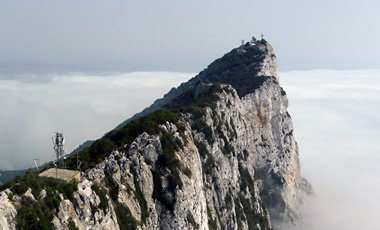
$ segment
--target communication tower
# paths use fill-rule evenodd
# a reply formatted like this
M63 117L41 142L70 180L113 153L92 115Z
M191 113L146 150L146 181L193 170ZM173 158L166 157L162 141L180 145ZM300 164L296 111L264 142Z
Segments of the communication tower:
M63 134L61 133L56 132L52 139L54 146L55 155L54 164L55 168L60 168L64 167L64 156L65 150L63 146L65 141Z

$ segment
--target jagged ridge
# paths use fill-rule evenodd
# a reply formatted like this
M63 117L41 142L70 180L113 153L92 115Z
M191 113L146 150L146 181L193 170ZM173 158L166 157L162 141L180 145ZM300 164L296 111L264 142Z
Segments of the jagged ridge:
M123 127L130 121L148 114L164 107L174 99L181 95L201 81L208 82L230 84L235 88L241 97L252 92L257 88L270 76L274 77L277 76L277 66L271 45L265 40L260 40L254 43L256 44L247 43L243 46L233 49L222 57L213 62L204 70L187 82L181 84L179 87L171 89L163 98L157 100L150 106L119 125L116 129Z
M298 217L297 206L301 197L301 188L304 182L299 173L298 151L289 114L287 112L287 99L284 90L279 86L275 56L271 47L266 41L260 41L254 44L247 44L235 49L216 61L194 78L168 93L164 98L156 102L137 119L130 120L117 129L112 131L81 152L83 170L87 170L86 179L78 185L78 190L70 197L63 195L58 199L59 206L51 210L54 214L51 220L56 229L64 229L74 225L79 228L104 229L158 229L272 229L272 222L277 226L284 223L294 225ZM30 196L30 192L24 190L17 190L17 181L3 187L12 188L2 193L0 201L10 206L9 195L14 194L13 199L18 202ZM15 225L13 208L11 213L0 210L0 217L6 217L6 221L0 224L12 229ZM46 197L36 201L42 204L46 203Z

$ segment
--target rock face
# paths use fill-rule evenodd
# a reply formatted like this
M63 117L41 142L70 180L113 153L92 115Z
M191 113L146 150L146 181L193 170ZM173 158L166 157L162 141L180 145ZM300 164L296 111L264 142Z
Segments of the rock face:
M125 138L126 130L133 132L134 128L128 128L128 120L117 130L105 137L119 145L105 159L87 172L83 181L78 186L71 199L62 199L52 221L55 229L69 229L70 222L80 229L256 229L261 230L280 229L284 226L294 230L301 219L298 209L305 191L310 185L301 177L297 145L290 115L287 111L288 102L285 91L280 87L275 54L268 42L262 40L254 43L248 43L230 52L210 65L196 77L169 92L164 98L156 101L145 113L156 111L160 109L175 111L177 119L160 122L155 130L148 124L147 131L141 130L131 143L116 141ZM5 229L14 229L16 209L3 191L0 195L0 228Z
M106 230L119 229L117 222L117 218L115 212L111 203L107 201L107 205L105 209L100 208L100 198L92 188L93 182L86 179L78 184L78 189L73 195L74 199L73 202L67 199L63 199L60 203L57 215L53 219L53 224L56 229L69 229L68 227L70 220L73 222L78 229L87 229Z
M15 229L14 218L16 217L17 213L16 209L14 205L7 195L11 193L10 192L9 189L4 191L0 192L0 229Z

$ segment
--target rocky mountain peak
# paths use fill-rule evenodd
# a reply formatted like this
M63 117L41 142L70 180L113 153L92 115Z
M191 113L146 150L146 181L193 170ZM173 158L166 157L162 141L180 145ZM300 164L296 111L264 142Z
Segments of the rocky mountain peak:
M176 88L172 88L164 97L156 100L152 105L130 118L120 124L116 129L120 128L132 120L146 115L162 108L169 103L175 98L196 85L200 81L205 82L229 84L233 86L238 93L240 97L253 92L265 81L269 78L274 78L278 83L278 73L276 56L272 47L268 41L262 39L249 42L233 49L207 66L207 68L202 71L197 75L188 81L183 83Z
M128 120L79 153L84 174L81 181L67 183L59 181L42 179L32 173L2 186L7 192L1 192L1 203L6 204L10 209L0 210L0 223L3 229L21 228L33 224L42 229L42 224L48 229L252 229L264 230L281 229L284 225L294 230L301 219L299 207L308 184L301 176L297 144L290 115L287 111L288 101L285 91L279 86L276 58L268 41L261 40L244 44L232 50L212 63L195 77L171 91L137 116ZM69 158L66 165L71 166Z
M252 92L267 78L272 77L278 80L278 74L276 57L274 54L272 46L266 40L261 40L254 42L249 42L234 49L220 58L211 63L208 67L197 76L194 78L197 80L201 79L216 83L223 83L232 85L237 91L240 97Z

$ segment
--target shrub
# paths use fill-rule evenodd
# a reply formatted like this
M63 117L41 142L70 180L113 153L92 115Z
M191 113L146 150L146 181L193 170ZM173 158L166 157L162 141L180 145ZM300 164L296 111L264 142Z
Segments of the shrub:
M15 220L16 220L16 229L29 230L51 230L53 229L51 224L47 217L44 214L41 209L40 205L36 202L31 206L24 206L19 210Z
M16 194L20 196L20 195L24 194L27 190L28 188L26 184L24 183L18 183L16 184L11 187L11 191Z
M114 150L115 150L117 146L116 145L113 141L108 138L104 138L97 140L90 148L89 152L90 156L90 160L91 160L94 162L100 162Z
M49 186L46 190L46 196L43 201L43 204L47 206L46 211L45 213L51 215L51 212L48 212L52 209L55 209L55 211L58 211L61 200L61 198L57 192L50 187Z
M147 203L144 197L139 184L136 178L135 177L134 182L135 188L134 195L137 200L138 200L141 210L141 219L142 223L146 224L146 220L149 214L148 212L148 208Z
M166 207L169 211L174 211L175 197L173 186L173 183L169 183L169 185L167 189L163 188L163 183L161 175L159 171L159 170L155 171L152 171L153 177L154 187L152 196Z
M107 186L109 187L109 191L110 197L114 202L116 202L118 201L119 187L118 183L115 181L111 175L107 175L105 179L106 181Z
M207 206L207 210L208 222L208 226L210 230L217 230L218 228L216 217L215 220L212 216L211 210L210 209L208 205Z
M69 200L73 202L74 200L73 194L76 190L77 191L78 186L78 182L75 180L73 180L68 183L64 184L62 194L63 192L63 195L69 199Z
M108 207L108 200L106 196L106 191L98 185L97 184L93 184L91 187L99 197L100 201L99 208L103 210L104 211L106 211Z
M206 143L205 145L203 142L202 142L195 139L195 144L198 150L198 151L202 158L205 158L209 153L207 149Z
M163 154L160 158L158 163L163 167L167 167L173 170L174 169L178 167L180 163L176 156L175 152L179 150L179 147L176 141L174 136L166 132L162 134L161 140L162 150L163 150Z
M69 230L78 230L78 229L75 224L73 220L70 218L68 222L68 226Z
M128 207L121 203L117 202L116 203L115 212L116 212L118 224L119 224L120 230L133 230L137 229L137 223L135 219L133 217Z
M202 164L203 172L207 175L211 174L214 167L216 167L216 165L214 157L210 154L207 157L206 162Z

